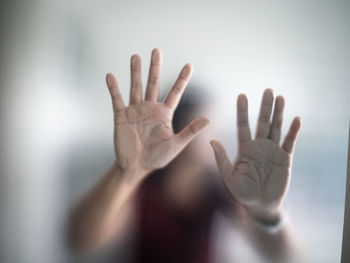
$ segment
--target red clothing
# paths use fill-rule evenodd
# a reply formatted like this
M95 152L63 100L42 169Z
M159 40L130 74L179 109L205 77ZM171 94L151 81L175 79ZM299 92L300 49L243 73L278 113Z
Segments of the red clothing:
M138 235L136 239L137 243L135 252L136 254L133 262L138 263L150 262L155 263L162 262L173 263L206 263L213 262L210 240L210 232L214 214L220 208L228 208L233 209L234 204L225 190L221 182L214 176L209 175L205 188L205 194L200 203L198 208L194 212L190 214L171 206L165 199L160 190L161 182L158 177L163 175L156 174L149 177L140 188L137 198Z

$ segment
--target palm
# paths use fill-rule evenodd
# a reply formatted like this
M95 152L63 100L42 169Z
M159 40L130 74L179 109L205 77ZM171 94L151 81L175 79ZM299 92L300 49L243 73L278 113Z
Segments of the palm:
M134 165L138 165L146 169L160 168L168 163L174 156L174 135L171 124L171 109L159 103L147 102L143 102L137 105L128 107L117 113L116 119L115 138L116 146L115 144L117 158L123 167L133 162L134 162Z
M255 203L270 206L274 202L279 201L285 192L288 184L289 177L290 155L277 145L269 140L263 139L258 139L242 144L239 156L234 166L232 180L232 187L235 194L235 198L244 204Z
M264 93L261 106L256 137L253 141L251 137L248 118L248 102L245 95L239 95L237 102L237 116L239 147L238 156L234 164L231 163L226 154L225 150L220 143L212 140L212 145L214 149L216 158L224 183L234 198L243 205L248 208L262 210L275 210L281 203L289 185L290 173L291 159L297 134L300 128L300 119L295 117L282 146L279 145L283 115L284 103L283 97L277 97L275 103L274 111L271 123L270 118L272 110L272 105L274 100L272 90L267 89Z
M114 129L115 148L118 166L124 170L141 171L146 174L154 169L163 167L173 159L199 132L203 128L208 124L208 120L204 118L195 119L182 130L178 134L174 134L172 128L172 117L191 75L192 69L191 65L187 64L180 73L175 83L162 103L158 102L159 84L162 56L160 50L154 48L151 58L151 62L148 81L144 99L142 99L141 72L141 63L139 55L132 56L130 65L131 69L130 105L125 108L116 80L112 74L107 74L107 85L111 94L114 112L115 131Z

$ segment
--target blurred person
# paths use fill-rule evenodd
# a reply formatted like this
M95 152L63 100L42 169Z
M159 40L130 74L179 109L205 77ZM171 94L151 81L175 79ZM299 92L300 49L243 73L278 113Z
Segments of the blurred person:
M129 106L125 106L115 78L111 73L107 74L106 80L112 99L114 114L114 137L116 160L114 164L101 179L72 210L69 220L69 244L73 250L82 253L90 253L134 233L136 241L133 248L134 254L130 262L214 262L210 233L214 215L220 211L233 220L245 234L262 257L269 262L283 262L293 258L295 245L290 234L289 225L285 223L282 203L287 191L290 179L292 158L296 138L300 128L300 117L295 117L281 147L280 142L284 105L284 98L280 96L274 98L272 89L267 89L263 94L256 135L252 139L248 118L248 100L244 94L239 95L237 101L238 155L233 164L229 159L222 145L216 140L211 141L222 183L217 179L216 170L211 166L210 157L202 146L209 143L207 137L198 135L209 122L207 118L202 117L189 121L205 108L205 100L195 95L181 97L192 74L192 67L189 63L184 66L172 88L162 102L158 102L159 84L162 61L162 52L155 48L152 53L148 81L144 98L141 83L141 58L137 55L133 55L130 62L131 82Z

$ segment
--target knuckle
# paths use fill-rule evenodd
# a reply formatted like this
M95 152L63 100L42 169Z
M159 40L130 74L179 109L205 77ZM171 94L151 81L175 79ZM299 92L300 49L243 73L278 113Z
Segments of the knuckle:
M131 86L131 89L136 90L141 88L142 86L140 82L133 82Z
M282 120L280 119L276 120L274 123L274 127L278 129L280 129L282 125Z
M111 94L112 99L115 101L119 100L121 97L119 94Z
M263 123L268 123L270 120L269 116L263 115L261 117L260 115L259 121Z
M245 119L241 118L243 119L238 119L238 126L244 127L248 126L248 120L244 118Z
M131 67L131 71L133 72L137 72L135 73L140 72L140 67L137 65L132 65Z
M292 143L294 140L294 136L290 135L288 137L287 135L286 142L288 143Z
M247 113L247 108L242 107L238 107L237 112L241 114Z
M190 125L189 127L189 131L193 136L196 132L196 130L195 125Z
M158 59L153 60L151 62L151 66L155 67L160 66L161 66L161 61Z
M172 89L172 91L173 93L178 95L179 94L182 92L182 88L178 86L174 86Z
M151 76L149 80L149 83L152 85L158 84L157 83L159 79L159 78L155 76Z

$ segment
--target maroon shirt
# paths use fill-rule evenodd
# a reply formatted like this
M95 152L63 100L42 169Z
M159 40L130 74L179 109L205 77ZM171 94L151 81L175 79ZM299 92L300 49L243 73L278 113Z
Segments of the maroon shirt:
M210 244L210 232L214 214L219 209L228 209L233 210L235 205L221 183L215 175L208 175L205 186L205 193L198 206L193 212L189 213L182 211L177 207L171 206L160 190L162 174L151 175L142 185L137 196L137 204L136 215L138 219L138 231L136 239L137 241L134 258L134 263L146 262L159 263L157 262L178 263L206 263L213 262L212 253L212 244Z

